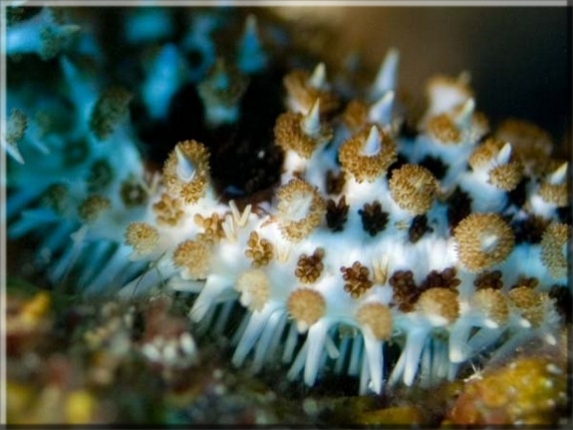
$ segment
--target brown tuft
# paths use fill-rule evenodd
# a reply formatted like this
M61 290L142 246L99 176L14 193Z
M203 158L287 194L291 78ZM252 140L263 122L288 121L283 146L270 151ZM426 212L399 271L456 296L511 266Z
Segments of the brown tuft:
M283 236L288 240L294 242L298 242L309 236L312 231L320 224L326 212L326 204L320 195L317 189L301 179L293 178L286 184L280 187L276 194L278 201L277 207L278 211L277 218L279 222L279 228Z
M545 308L546 300L550 300L546 294L542 293L538 293L527 287L523 286L512 289L508 293L508 297L513 305L520 311L522 317L529 321L534 327L539 326L543 321L545 314Z
M172 197L166 193L163 193L160 200L152 206L156 216L156 221L159 225L176 226L183 218L184 213L182 209L181 201Z
M457 292L442 288L433 288L425 291L421 294L415 306L416 310L428 316L439 316L445 318L450 323L456 320L459 315L459 305Z
M300 70L293 70L284 77L283 82L289 96L297 101L305 112L309 112L317 99L320 99L320 113L325 114L333 111L337 109L339 105L338 97L332 92L312 87L308 82L310 78L310 74L306 71Z
M378 177L385 175L390 165L397 160L396 145L393 139L379 127L376 126L381 139L380 146L380 150L374 155L362 155L363 146L369 136L370 128L366 128L349 139L342 144L339 150L339 159L343 170L352 176L359 183L366 181L372 182Z
M163 180L169 193L174 196L181 197L186 204L194 203L204 196L209 182L209 153L206 147L202 144L193 140L178 143L177 147L183 153L186 158L195 168L195 172L192 179L187 182L181 180L177 172L178 162L176 150L171 151L164 165L163 172Z
M498 290L489 288L485 288L478 291L474 294L471 300L471 306L478 309L489 319L500 325L504 324L507 320L509 316L509 308L505 296Z
M295 275L302 284L312 284L319 278L324 268L323 262L324 252L324 248L317 248L311 256L303 254L299 257L295 271Z
M343 274L343 278L345 282L344 289L354 299L358 299L373 286L373 282L370 278L370 272L368 268L356 260L351 267L341 267L340 270Z
M369 303L360 307L356 313L356 319L361 326L370 330L372 334L377 340L384 341L391 339L393 329L393 325L391 313L388 307L380 303Z
M567 252L564 248L571 235L571 227L562 223L552 222L547 228L542 236L541 245L541 259L543 264L552 278L557 279L563 278L567 276Z
M211 251L211 247L209 243L201 240L186 240L178 245L173 255L173 260L176 266L183 268L187 272L183 275L189 279L196 280L204 279L208 276L210 269Z
M470 156L468 161L472 169L475 170L482 168L489 165L494 158L500 151L504 146L507 142L494 138L489 138L482 143L477 147L474 150Z
M410 164L406 164L393 172L389 182L390 193L393 199L401 209L405 210L413 215L421 215L427 212L431 207L433 203L434 197L438 190L438 182L430 171L418 165Z
M124 235L125 243L133 248L136 253L140 255L146 255L153 252L159 239L159 233L156 228L144 222L133 222L128 225Z
M552 151L552 140L549 134L535 124L523 120L513 119L508 119L501 123L494 135L499 139L510 142L517 158L525 165L534 167L534 172L538 172L538 168L547 160Z
M288 112L278 116L274 129L275 143L286 151L291 150L295 152L302 158L309 159L316 148L332 138L332 128L325 123L321 128L319 136L315 137L308 136L301 127L301 123L304 117L301 113Z
M437 141L444 144L457 144L461 142L462 138L461 132L458 129L450 117L450 116L444 113L431 118L428 123L428 132L431 137Z
M307 326L310 326L317 322L325 313L326 309L326 303L323 296L319 292L306 288L296 290L291 293L287 301L287 311L294 320Z
M234 287L237 291L247 296L248 306L249 310L254 311L260 311L268 301L270 294L270 282L266 274L260 270L250 270L242 273L238 278Z
M512 191L517 187L523 178L523 169L521 163L517 162L510 162L504 165L500 165L493 168L489 171L489 183L505 191Z
M204 240L209 242L214 243L218 241L225 236L224 231L222 226L224 219L218 213L214 212L208 217L204 217L199 214L195 214L194 219L195 224L203 229L202 233L198 234L197 238L200 240Z
M411 312L419 295L419 291L414 280L412 271L397 270L390 278L389 282L393 290L393 300L397 305L400 311L405 312Z
M356 132L360 130L368 121L368 106L364 103L358 100L351 100L347 105L342 115L342 120L346 126L350 129L351 132Z
M365 203L362 209L361 208L358 212L361 218L363 230L373 237L384 230L388 221L388 213L382 211L381 204L377 201L370 203Z
M345 196L343 195L336 204L332 199L327 200L326 213L326 219L327 225L330 230L334 232L342 231L347 220L349 205L346 204Z
M257 232L254 231L250 233L249 238L247 242L247 248L245 251L245 256L251 260L251 265L256 268L262 267L268 265L273 258L274 252L272 244L266 239L260 239Z
M492 213L472 213L460 222L454 230L454 234L457 245L457 254L460 261L466 269L472 272L478 272L489 268L504 261L512 250L514 245L514 238L513 233L510 227L498 214Z

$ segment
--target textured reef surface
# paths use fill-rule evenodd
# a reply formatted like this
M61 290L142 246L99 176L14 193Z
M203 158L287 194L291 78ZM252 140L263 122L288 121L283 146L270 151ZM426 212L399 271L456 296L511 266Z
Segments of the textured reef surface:
M534 124L511 118L492 129L471 86L469 75L431 77L426 85L427 106L419 113L398 86L400 52L390 48L377 71L362 70L355 60L333 65L310 48L312 39L266 10L175 8L86 9L9 7L7 11L7 111L1 143L7 155L7 229L10 253L8 287L8 416L13 423L160 422L164 423L369 425L376 424L555 424L566 421L570 399L567 389L567 335L571 320L571 290L567 278L571 239L571 203L568 161L556 157L550 135Z

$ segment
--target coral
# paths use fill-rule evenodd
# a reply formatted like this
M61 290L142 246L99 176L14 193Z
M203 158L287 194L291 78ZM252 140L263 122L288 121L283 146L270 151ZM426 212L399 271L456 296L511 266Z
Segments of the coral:
M110 54L88 27L61 24L46 7L28 19L8 26L9 54L38 55L33 61L53 61L54 80L28 86L25 75L8 87L9 131L2 143L8 155L8 233L12 239L36 237L36 259L53 285L65 284L90 298L115 294L122 300L151 296L145 331L139 344L127 339L128 324L112 306L102 332L86 335L95 346L114 341L114 330L126 349L135 348L164 372L163 377L171 381L177 371L193 366L196 344L180 318L175 322L164 314L171 303L161 301L165 293L188 299L190 322L213 336L227 338L234 349L232 363L237 367L249 362L255 372L279 362L290 366L285 377L312 386L331 372L358 378L360 394L417 385L431 386L453 378L470 362L504 355L535 337L554 343L562 324L555 288L565 289L571 227L560 219L560 211L572 203L567 191L568 163L551 158L548 141L539 131L508 123L492 138L485 115L476 111L477 100L467 76L431 78L427 85L428 105L414 137L403 132L404 106L398 95L398 51L391 48L371 84L341 89L339 81L326 78L330 65L287 50L272 24L249 16L244 23L215 10L189 18L193 28L177 28L156 15L157 27L136 38L129 28L141 26L139 11L127 19L125 35L113 35L128 58L110 66L98 54ZM397 408L375 415L397 421L417 419L417 410ZM91 409L91 393L78 392L68 399L73 410ZM527 179L521 203L510 196ZM521 389L524 378L520 374L506 377ZM527 138L539 143L531 154L525 150ZM275 112L273 101L284 96L282 112ZM192 65L190 50L200 57L199 64ZM538 165L533 154L546 154ZM517 373L528 367L516 362ZM165 158L149 156L163 151Z

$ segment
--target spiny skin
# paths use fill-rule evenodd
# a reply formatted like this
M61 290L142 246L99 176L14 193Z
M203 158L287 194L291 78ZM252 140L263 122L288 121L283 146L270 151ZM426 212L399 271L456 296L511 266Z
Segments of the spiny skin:
M190 127L188 136L173 145L162 172L149 173L137 148L136 129L123 115L128 98L126 91L108 92L96 76L61 54L65 105L60 107L54 93L30 104L20 88L9 95L9 104L27 114L45 104L61 115L73 114L76 119L52 139L43 189L32 193L25 187L41 157L28 149L25 165L14 166L9 174L15 191L10 195L9 232L15 237L52 228L40 236L50 278L59 283L69 272L86 293L101 294L119 288L120 297L152 293L164 287L197 295L189 314L194 323L224 328L235 302L244 308L243 322L233 336L235 346L234 365L242 365L251 353L254 371L278 359L291 366L286 376L313 385L323 372L331 370L360 377L360 392L381 392L386 385L418 383L428 385L456 376L459 367L487 350L501 356L534 336L553 342L561 322L548 290L556 285L566 288L565 260L570 226L559 222L558 209L571 203L563 193L568 164L544 161L544 167L521 166L524 155L514 155L511 141L482 140L489 128L484 115L475 111L476 103L467 79L434 78L428 83L429 105L414 139L401 135L402 118L396 93L398 52L390 50L370 88L353 88L354 100L346 100L329 80L323 62L308 70L296 69L285 76L284 114L276 119L273 145L279 146L285 155L279 179L268 200L244 199L241 205L221 198L212 175L211 142L201 141ZM220 130L240 121L240 105L250 92L234 85L269 71L272 58L254 38L258 27L250 17L238 52L258 51L258 61L249 65L244 56L235 69L217 61L200 74L189 73L186 78L167 80L176 87L165 89L155 84L180 65L187 39L169 45L154 59L140 59L145 71L139 95L151 119L167 114L153 104L169 105L181 87L193 84L207 114L206 128ZM515 241L514 225L540 217L549 226L538 243ZM532 181L521 206L514 205L507 196L524 174ZM447 168L439 179L421 164L428 158ZM20 139L38 139L39 124L29 122ZM78 158L70 162L67 144L80 141ZM187 38L209 50L211 39L199 40L192 30ZM387 342L399 349L399 357L388 357ZM388 375L384 374L389 358L398 359ZM265 158L265 150L250 155ZM57 180L62 175L75 185ZM33 207L39 196L43 206Z

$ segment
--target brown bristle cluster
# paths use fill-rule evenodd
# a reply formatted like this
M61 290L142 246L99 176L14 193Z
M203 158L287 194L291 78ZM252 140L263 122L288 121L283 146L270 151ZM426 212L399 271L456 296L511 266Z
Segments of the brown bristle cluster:
M182 275L185 279L197 280L206 279L210 271L211 265L211 246L208 242L200 240L186 240L178 245L173 255L173 260L176 266L185 269Z
M315 187L302 180L297 178L293 178L287 184L280 187L277 192L278 206L277 204L278 214L279 228L283 236L287 239L293 242L298 242L307 237L321 222L326 212L326 204Z
M474 150L470 156L468 162L472 169L476 170L484 167L485 166L489 166L491 162L505 145L504 141L494 138L487 139L476 148Z
M399 310L403 312L409 312L413 310L413 305L418 298L419 292L413 277L413 272L409 270L398 270L392 274L389 280L389 284L392 286L393 292L393 301L397 305Z
M209 153L206 147L202 144L193 140L178 143L175 149L170 153L168 158L165 163L163 171L163 180L169 193L173 196L181 197L185 203L189 204L196 202L205 195L209 180ZM177 149L181 152L188 162L192 164L195 170L193 177L190 181L182 181L177 173L178 166Z
M392 316L389 308L383 304L377 303L369 303L360 307L356 313L356 319L361 326L368 329L372 335L376 340L385 341L391 338L393 330L393 325Z
M456 291L458 286L461 284L461 280L456 276L458 271L453 267L448 268L440 272L433 270L427 275L425 279L420 285L419 291L424 291L433 288L443 288L450 289Z
M368 106L361 101L357 100L351 100L347 105L342 115L342 120L347 127L353 132L357 132L359 130L367 123L368 117Z
M209 241L214 243L224 237L223 223L224 219L218 213L214 212L209 217L205 217L199 214L195 214L194 219L195 224L203 229L203 232L198 234L198 239L203 240Z
M286 151L291 150L295 152L301 157L305 159L309 159L316 148L331 139L332 135L332 131L331 127L325 124L321 129L319 135L315 137L307 135L302 128L301 124L304 117L301 113L287 112L280 115L277 119L274 129L275 143Z
M511 289L521 287L525 287L529 288L534 289L539 285L539 281L537 278L533 277L528 277L520 276L515 285L512 286Z
M358 212L361 218L363 230L373 237L384 230L387 224L389 216L388 213L382 211L381 204L377 201L370 203L365 203L362 209L361 208Z
M545 316L546 301L551 299L544 293L538 293L527 287L518 287L509 291L507 295L510 300L512 305L518 309L522 317L531 323L532 326L536 327L541 324Z
M535 124L523 120L513 119L509 119L502 122L494 135L499 139L511 142L513 148L518 159L525 165L539 165L544 163L548 158L552 151L552 140L549 134Z
M306 71L297 69L289 73L284 77L283 82L289 96L296 101L306 113L312 108L317 99L320 99L320 114L326 114L332 112L337 109L339 105L339 101L335 93L314 87L309 84L310 74Z
M63 184L57 184L50 185L44 192L42 196L42 204L43 204L52 209L59 214L63 213L67 206L67 200L69 196L69 190L67 186Z
M370 272L368 268L356 260L351 267L341 267L340 270L343 274L343 278L345 282L344 289L354 299L358 299L374 285L370 277Z
M364 145L370 133L370 129L366 128L343 143L339 151L339 157L342 169L353 177L359 183L366 181L372 182L379 177L385 175L390 165L396 161L396 145L392 138L379 127L377 126L381 140L380 145L380 149L375 155L364 155L362 152Z
M509 316L509 308L505 297L499 290L488 288L477 291L472 297L471 302L472 307L479 310L489 319L500 325L504 324L507 320Z
M413 215L421 215L427 212L431 208L436 193L438 189L438 182L429 170L418 165L412 164L406 164L393 172L389 182L390 193L393 199L398 205L402 209Z
M301 288L292 292L287 301L287 309L290 316L298 323L305 327L309 327L323 317L326 311L326 303L323 296L317 291L307 288Z
M102 213L111 208L111 202L108 198L98 195L92 195L87 198L81 203L78 208L78 214L81 220L89 223L97 220L102 214Z
M340 194L344 188L345 180L344 173L342 172L336 173L329 169L326 174L326 192L329 194Z
M545 202L554 204L558 207L566 207L569 203L569 198L567 186L567 183L554 184L544 181L540 185L538 191L539 194Z
M503 262L512 250L514 245L514 238L513 233L509 225L504 221L502 217L494 213L472 213L458 224L454 231L455 238L457 245L457 252L459 260L468 271L477 272L490 268L490 267Z
M419 240L427 233L431 232L434 230L428 226L428 220L426 214L421 214L423 215L418 215L413 218L408 231L408 238L411 243L414 244Z
M417 311L428 316L436 316L444 318L449 323L451 323L457 319L459 315L459 304L457 292L442 288L433 288L425 291L420 295L416 303L415 308Z
M137 182L133 180L126 180L121 183L120 192L120 197L123 203L127 208L131 208L144 205L148 200L149 196L145 189Z
M162 193L160 200L153 205L153 211L155 211L156 221L159 225L170 226L176 226L183 218L184 213L182 203L179 199L172 198L168 193Z
M541 244L541 259L543 264L547 269L551 277L555 279L565 278L567 275L567 252L564 248L571 235L571 227L562 223L552 222L547 228L542 237Z
M502 274L500 270L496 270L494 271L485 271L477 275L473 283L477 291L484 289L493 289L498 290L503 287Z
M263 267L269 264L273 257L274 253L273 245L266 239L260 238L257 232L254 231L250 233L247 243L247 248L245 251L245 256L251 260L251 265L255 268Z
M523 169L521 163L513 161L510 161L509 163L492 168L489 172L489 182L496 187L505 191L512 191L517 187L523 178Z
M327 201L326 210L326 219L327 225L330 230L334 232L341 232L344 228L344 224L346 223L349 209L349 205L346 204L346 200L344 194L336 204L331 198Z
M260 311L268 301L270 294L271 283L267 276L263 271L254 269L244 272L238 278L233 288L247 297L242 300L246 301L248 308L252 311Z
M154 251L155 248L159 239L159 233L157 229L149 224L144 222L134 222L129 224L124 235L125 243L133 248L136 253L140 255L147 255Z
M323 248L316 248L312 255L308 256L306 254L302 254L297 261L297 266L295 270L295 275L302 284L312 284L319 278L324 268L323 259L325 253Z
M437 141L443 144L456 144L460 143L462 139L462 135L460 131L453 122L449 115L445 114L440 114L431 118L428 123L428 134Z

